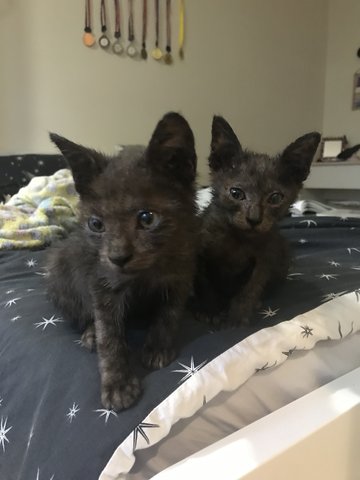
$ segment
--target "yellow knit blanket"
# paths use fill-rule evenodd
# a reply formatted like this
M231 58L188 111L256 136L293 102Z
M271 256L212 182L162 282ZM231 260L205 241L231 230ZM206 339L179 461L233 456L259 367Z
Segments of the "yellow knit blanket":
M35 177L5 204L0 206L0 250L8 249L41 248L51 243L54 239L66 236L74 226L77 220L77 206L79 197L74 188L74 182L70 170L64 169L58 171L51 176Z

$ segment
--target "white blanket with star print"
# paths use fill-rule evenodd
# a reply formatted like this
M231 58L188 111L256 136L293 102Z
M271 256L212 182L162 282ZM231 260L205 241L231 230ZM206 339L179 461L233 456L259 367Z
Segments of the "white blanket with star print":
M158 442L167 435L172 425L179 420L194 415L204 404L212 399L221 391L232 391L240 386L257 371L261 371L280 365L296 350L308 350L313 348L317 342L325 340L339 340L360 330L360 289L339 296L312 310L275 326L254 333L208 363L196 365L192 356L189 365L180 364L176 371L183 374L178 389L149 414L137 428L137 435L131 434L117 449L100 476L100 480L126 480L126 474L135 462L134 449L142 449Z

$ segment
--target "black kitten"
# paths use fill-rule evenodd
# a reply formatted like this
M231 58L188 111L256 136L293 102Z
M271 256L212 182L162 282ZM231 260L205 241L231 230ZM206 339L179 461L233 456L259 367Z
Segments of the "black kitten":
M246 321L259 303L265 287L274 285L288 273L289 260L286 243L279 233L276 222L285 216L308 175L312 160L320 140L320 134L314 132L300 137L292 143L279 155L274 157L243 150L235 134L229 124L221 117L215 116L213 120L211 150L209 161L211 171L213 196L210 205L204 210L198 273L195 283L195 297L193 306L199 316L204 316L214 324L235 325Z
M177 113L168 113L158 124L146 149L139 146L125 147L118 157L109 157L71 142L55 134L50 134L50 138L58 147L69 162L80 199L80 224L78 230L58 247L51 250L48 260L48 288L53 301L84 330L82 340L90 349L96 342L101 378L102 402L105 408L118 410L129 407L140 396L141 386L130 366L124 332L125 324L137 322L150 324L143 350L143 362L146 367L162 367L171 362L176 355L174 342L186 299L192 284L196 243L198 235L195 199L195 187L196 157L193 134L186 120Z

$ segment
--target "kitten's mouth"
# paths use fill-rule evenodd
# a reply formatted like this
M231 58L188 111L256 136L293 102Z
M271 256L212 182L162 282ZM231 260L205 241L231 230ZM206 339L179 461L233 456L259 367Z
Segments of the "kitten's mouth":
M128 264L130 265L124 265L123 267L119 267L119 270L122 274L132 276L139 274L147 270L152 266L150 265L132 265Z
M120 266L112 264L110 264L111 266L111 271L110 276L115 277L132 277L139 273L142 269L131 267L130 265Z
M265 223L260 223L256 225L249 225L247 222L244 226L245 228L243 229L250 234L264 233L270 230L271 226L270 226Z
M258 227L249 227L247 230L248 233L251 234L255 234L260 233L264 230Z
M124 262L120 260L118 261L111 261L107 255L101 259L105 267L110 268L110 276L128 277L132 277L143 273L152 268L153 262L148 259L134 258Z
M122 274L130 276L133 276L141 272L141 269L137 268L138 269L134 268L128 267L122 267L124 268L119 268L119 270Z

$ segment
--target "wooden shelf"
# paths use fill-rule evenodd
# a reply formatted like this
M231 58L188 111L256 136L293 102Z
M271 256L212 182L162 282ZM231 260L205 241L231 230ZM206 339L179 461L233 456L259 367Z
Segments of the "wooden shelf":
M341 166L343 167L349 165L356 165L360 166L360 161L353 160L351 161L344 161L324 162L314 162L312 163L312 167L327 167L331 166L332 167L337 166Z

